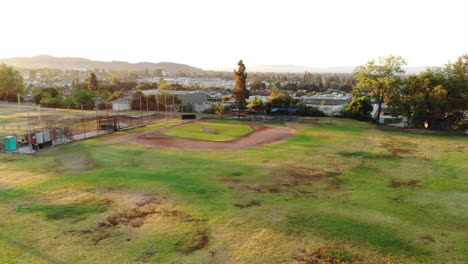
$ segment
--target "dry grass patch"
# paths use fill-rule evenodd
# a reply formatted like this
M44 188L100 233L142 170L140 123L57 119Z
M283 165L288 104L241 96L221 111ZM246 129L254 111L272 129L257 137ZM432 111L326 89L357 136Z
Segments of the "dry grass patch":
M61 153L59 157L56 160L57 164L54 169L63 174L72 174L91 171L95 169L96 165L89 159L85 153L80 153L73 152L69 153Z
M16 169L11 167L6 164L0 164L0 186L9 187L13 187L28 184L47 179L51 177L51 175L45 173L35 172L24 170Z

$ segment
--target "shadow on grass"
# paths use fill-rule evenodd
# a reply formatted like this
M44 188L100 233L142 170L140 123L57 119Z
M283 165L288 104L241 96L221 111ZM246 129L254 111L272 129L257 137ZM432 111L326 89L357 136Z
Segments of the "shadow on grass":
M55 220L67 218L71 218L84 215L103 212L107 210L107 204L70 204L66 205L20 205L15 209L19 212L26 213L43 213L46 219Z
M3 241L8 244L17 248L19 248L30 254L48 262L48 263L59 264L65 264L66 262L61 261L54 258L46 254L45 254L38 250L30 247L12 239L8 237L0 235L0 240ZM18 258L14 259L7 263L29 263L22 260L20 255ZM18 262L13 262L16 261Z
M368 159L397 159L400 157L393 155L385 154L368 152L360 151L356 151L352 152L348 151L342 151L337 153L340 155L346 157L358 157Z
M286 225L293 228L302 230L304 229L311 228L323 236L335 239L341 239L363 243L369 247L381 251L413 257L422 260L432 253L429 251L412 245L397 236L395 230L381 226L338 217L326 216L311 217L309 216L289 216L287 219Z

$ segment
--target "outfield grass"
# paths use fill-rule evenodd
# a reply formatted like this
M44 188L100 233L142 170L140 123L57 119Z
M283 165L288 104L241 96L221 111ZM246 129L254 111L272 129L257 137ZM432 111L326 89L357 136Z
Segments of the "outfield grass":
M333 120L324 118L316 124L280 123L295 129L297 133L289 140L276 144L240 150L208 151L164 149L112 140L120 134L148 131L143 128L121 132L102 138L90 139L44 151L33 156L0 155L0 263L309 263L322 256L349 263L466 263L468 259L468 183L468 142L466 136L435 134L418 134L380 130L366 123L343 119ZM153 130L173 123L154 124Z
M248 125L236 125L217 123L191 123L171 128L162 132L163 134L174 137L193 139L197 140L220 141L228 141L236 139L250 133L254 131L252 127Z

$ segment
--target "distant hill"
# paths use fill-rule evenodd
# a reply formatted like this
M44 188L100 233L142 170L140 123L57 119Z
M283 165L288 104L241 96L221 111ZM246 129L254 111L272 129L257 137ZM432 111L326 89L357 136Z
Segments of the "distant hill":
M149 62L130 63L123 61L96 61L83 58L73 57L57 57L46 55L38 55L40 56L26 57L17 57L0 59L0 63L4 63L15 67L28 69L47 68L54 68L63 70L82 69L87 69L92 70L97 68L107 70L111 69L118 70L146 70L144 69L153 70L160 69L164 71L173 73L178 71L185 72L204 72L202 69L183 64L168 62L153 63Z
M306 72L317 73L352 73L355 67L351 66L346 66L324 67L312 67L293 65L261 65L257 66L247 67L247 72L258 72L289 73L302 73ZM418 73L425 70L428 67L404 67L407 74L411 74Z
M247 71L252 72L263 72L286 73L304 73L305 71L309 72L324 73L351 73L355 67L350 66L336 67L311 67L295 65L259 65L257 66L247 67Z

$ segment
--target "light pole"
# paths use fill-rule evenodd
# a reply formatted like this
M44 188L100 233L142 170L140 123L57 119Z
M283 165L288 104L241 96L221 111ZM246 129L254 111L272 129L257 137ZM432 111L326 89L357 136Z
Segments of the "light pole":
M20 95L21 94L17 93L17 96L19 108L19 109L21 113L21 108Z
M148 98L149 100L149 96L150 95L146 96L146 107L147 105L146 109L147 107L146 111L147 109L147 115L146 113L147 117L147 122L145 123L148 123L149 119L149 102Z
M140 98L140 126L142 122L142 97L145 95L141 95Z
M158 118L159 114L159 93L157 93L156 96L156 116L159 122L159 116Z

